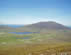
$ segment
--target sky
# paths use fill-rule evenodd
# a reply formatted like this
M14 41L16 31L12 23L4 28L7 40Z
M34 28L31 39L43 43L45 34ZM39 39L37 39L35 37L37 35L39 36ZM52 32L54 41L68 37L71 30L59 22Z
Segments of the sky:
M25 24L23 25L30 24L40 22L54 21L60 23L64 25L71 25L71 0L0 0L0 24Z

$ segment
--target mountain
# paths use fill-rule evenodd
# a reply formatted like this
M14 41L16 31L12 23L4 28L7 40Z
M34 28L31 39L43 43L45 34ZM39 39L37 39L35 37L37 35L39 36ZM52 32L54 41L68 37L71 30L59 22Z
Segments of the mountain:
M44 41L40 41L44 43L47 42L45 43L50 42L48 43L53 42L71 42L71 29L68 27L58 23L51 21L47 22L39 22L34 24L26 25L23 27L17 28L20 30L26 32L37 32L39 34L33 34L30 36L35 36L33 37L37 39L35 41L39 39L42 39Z
M19 28L20 30L29 31L37 31L38 32L50 30L71 30L71 29L63 25L52 21L47 21L49 22L41 22L33 24L27 25L26 25L23 27Z

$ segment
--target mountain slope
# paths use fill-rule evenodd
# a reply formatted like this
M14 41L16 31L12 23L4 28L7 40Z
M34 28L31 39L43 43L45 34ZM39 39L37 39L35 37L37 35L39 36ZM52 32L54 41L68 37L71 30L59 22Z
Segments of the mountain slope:
M27 25L26 25L23 27L19 28L20 30L27 31L35 31L39 32L43 30L43 31L46 30L44 31L49 30L71 30L71 29L61 24L54 22L51 21L47 22L41 22L33 24Z

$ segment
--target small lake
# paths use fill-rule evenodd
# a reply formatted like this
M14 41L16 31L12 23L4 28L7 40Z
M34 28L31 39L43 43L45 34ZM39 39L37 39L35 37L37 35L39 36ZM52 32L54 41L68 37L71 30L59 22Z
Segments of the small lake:
M9 32L7 33L16 34L28 34L35 33L39 33L37 32Z
M30 39L30 37L18 37L20 38L17 37L16 39Z
M34 32L9 32L7 33L18 34L30 34Z

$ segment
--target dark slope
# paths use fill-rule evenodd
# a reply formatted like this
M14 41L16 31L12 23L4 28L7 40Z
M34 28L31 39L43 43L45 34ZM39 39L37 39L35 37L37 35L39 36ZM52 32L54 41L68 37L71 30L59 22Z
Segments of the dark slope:
M49 30L69 30L71 29L61 24L54 22L50 21L48 22L41 22L33 24L27 25L23 26L25 27L18 28L25 31L36 31Z
M69 29L69 28L64 26L64 25L59 24L55 22L38 22L40 23L32 24L31 27L36 27L41 29L41 28L54 29Z

